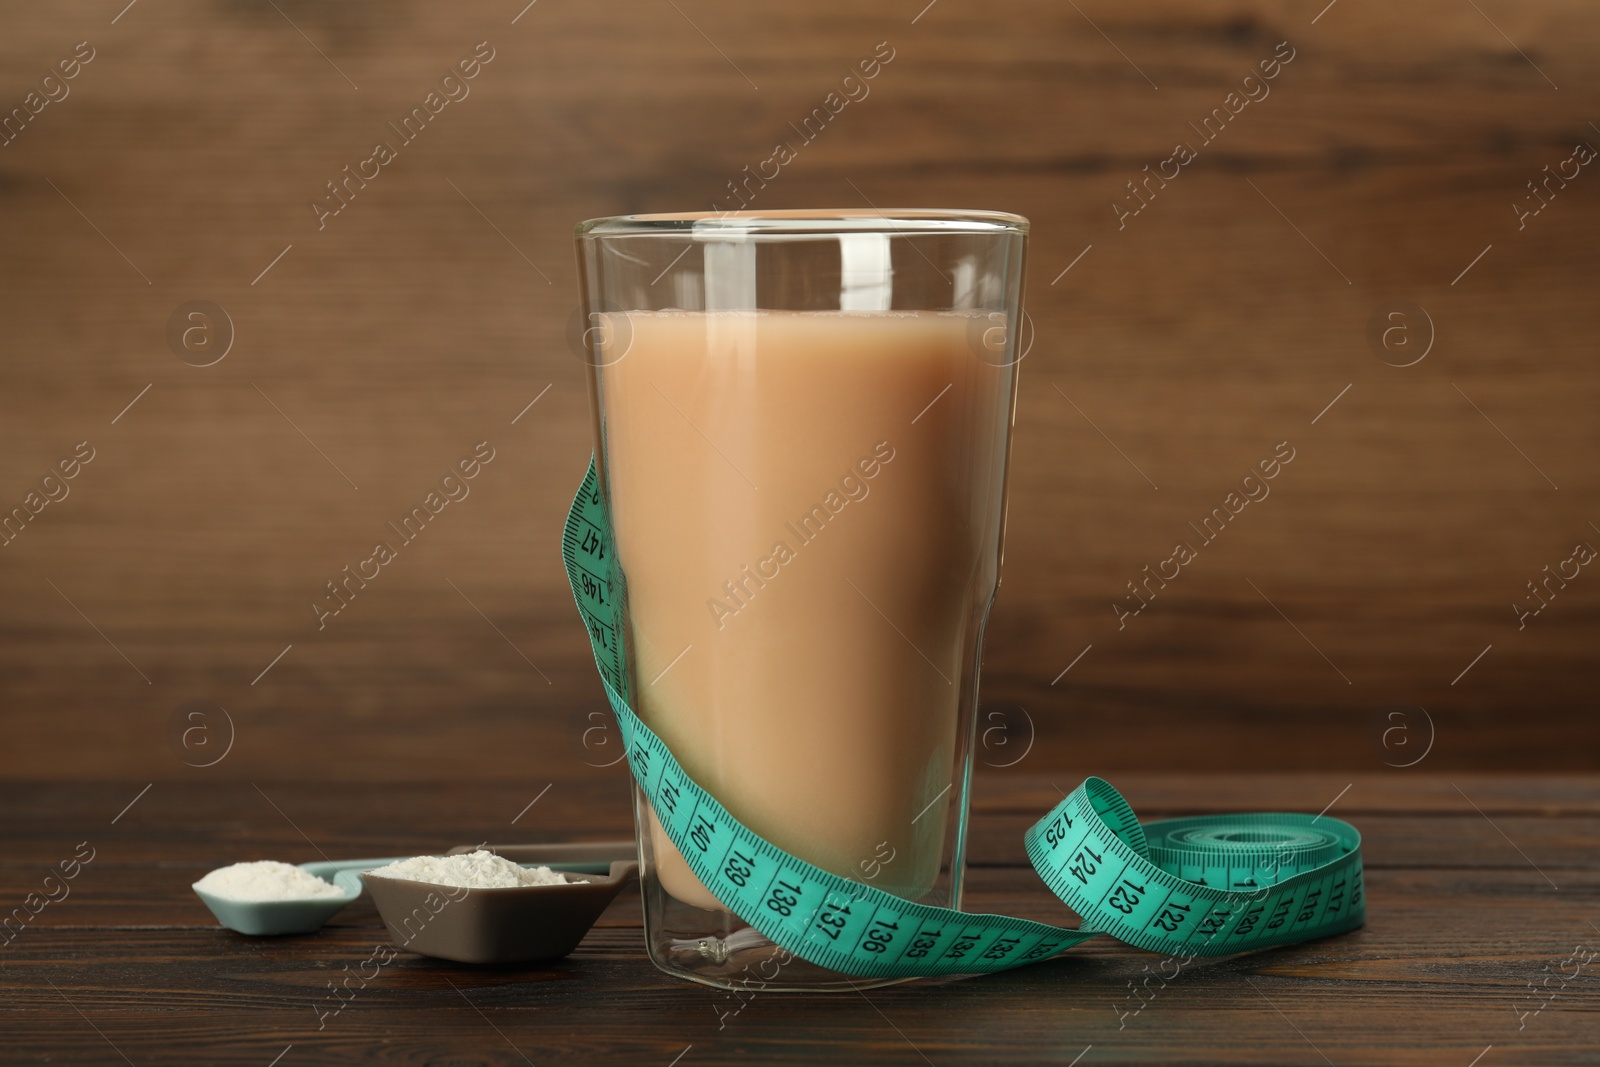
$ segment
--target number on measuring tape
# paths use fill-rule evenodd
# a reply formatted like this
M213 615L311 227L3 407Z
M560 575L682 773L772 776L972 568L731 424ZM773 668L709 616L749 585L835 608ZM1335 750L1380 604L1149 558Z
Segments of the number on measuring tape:
M1230 936L1236 938L1244 938L1249 936L1253 931L1265 909L1264 904L1257 904L1248 910L1240 920Z
M694 819L694 824L689 834L690 841L702 853L708 852L712 838L716 828L715 824L704 816L697 814Z
M778 880L768 892L766 902L766 908L785 918L791 916L799 905L803 892L802 887L783 880Z
M1067 870L1083 884L1087 886L1089 877L1095 874L1102 859L1101 855L1084 846L1073 856L1072 865Z
M930 951L934 949L943 935L941 930L925 928L917 931L905 953L906 957L910 959L923 959L927 957Z
M1047 938L1038 945L1021 956L1020 961L1031 961L1045 958L1053 954L1063 946L1064 942L1060 940Z
M1309 922L1317 913L1322 891L1319 886L1310 891L1302 903L1296 920L1296 924Z
M1160 912L1153 921L1153 925L1170 933L1175 933L1178 929L1179 925L1187 919L1192 906L1170 903L1161 908Z
M669 818L676 814L677 805L680 794L680 788L672 781L664 777L655 798L657 808L666 813Z
M1066 832L1073 827L1073 823L1067 812L1063 810L1057 814L1045 832L1045 837L1048 844L1053 849L1063 843Z
M1232 914L1230 909L1219 907L1211 911L1199 924L1198 930L1201 935L1211 937L1226 927L1227 921Z
M1130 914L1140 902L1146 890L1146 886L1136 885L1131 881L1125 878L1115 885L1108 903L1110 907L1124 914Z
M981 937L981 930L969 930L964 930L962 934L944 954L943 958L957 962L963 962L978 943Z
M836 941L840 931L847 927L850 914L849 904L839 906L836 910L824 908L819 915L816 930Z
M1326 909L1329 914L1338 914L1343 906L1344 895L1347 879L1339 878L1332 887Z
M884 953L893 942L895 935L899 928L898 923L881 920L873 920L858 947L863 951L876 954Z
M745 855L736 848L731 850L723 868L723 877L732 884L741 888L745 887L754 869L755 863L754 859Z
M1009 956L1021 942L1021 937L998 937L992 945L983 952L981 958L987 960L1002 960Z

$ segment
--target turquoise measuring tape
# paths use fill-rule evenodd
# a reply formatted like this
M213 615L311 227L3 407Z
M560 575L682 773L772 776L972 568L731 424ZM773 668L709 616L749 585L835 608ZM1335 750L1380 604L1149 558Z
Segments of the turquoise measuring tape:
M787 952L823 967L858 977L906 977L995 972L1044 959L1102 933L1153 952L1199 956L1231 954L1346 932L1364 923L1360 837L1354 827L1338 819L1297 814L1248 814L1162 820L1141 826L1124 798L1105 780L1089 777L1024 835L1025 852L1045 883L1083 922L1079 929L918 904L804 862L746 828L684 772L667 747L631 709L620 600L624 594L593 460L563 529L563 558L576 602L587 627L599 671L623 735L629 767L670 839L698 879L731 911Z

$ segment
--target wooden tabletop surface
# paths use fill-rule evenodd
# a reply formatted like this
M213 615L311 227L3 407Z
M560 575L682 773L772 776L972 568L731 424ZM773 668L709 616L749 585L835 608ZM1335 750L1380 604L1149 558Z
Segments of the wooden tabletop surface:
M1364 929L1336 938L1177 968L1175 962L1101 939L1058 959L993 977L850 994L757 994L744 998L664 977L644 957L637 893L625 891L572 956L554 965L471 967L401 953L338 1010L329 988L389 940L366 896L315 935L252 940L218 928L187 886L207 869L247 858L306 860L431 851L466 842L581 840L629 833L624 777L606 779L556 780L529 809L530 790L513 784L234 783L23 784L0 787L9 818L0 830L0 902L19 905L61 861L86 857L65 898L46 904L0 953L0 1062L243 1064L496 1064L600 1062L689 1067L717 1063L847 1064L1188 1063L1441 1065L1594 1064L1600 1056L1600 781L1592 777L1434 776L1125 776L1118 783L1144 819L1190 812L1329 809L1364 832L1369 918ZM1072 784L1034 775L989 775L976 786L969 907L1059 923L1073 920L1025 864L1021 831Z

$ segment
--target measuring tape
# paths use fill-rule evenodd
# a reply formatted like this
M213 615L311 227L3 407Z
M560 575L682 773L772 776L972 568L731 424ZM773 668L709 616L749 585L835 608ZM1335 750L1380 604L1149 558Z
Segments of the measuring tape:
M623 587L594 460L567 516L563 539L564 563L607 693L623 735L629 767L669 838L698 879L734 914L783 949L811 963L853 976L887 978L994 972L1045 959L1102 933L1153 952L1192 956L1226 955L1346 932L1364 922L1360 835L1339 819L1293 814L1247 814L1162 820L1141 826L1125 799L1106 781L1091 776L1024 834L1028 858L1050 889L1082 919L1078 929L915 903L800 860L749 830L684 772L668 748L631 710L621 605Z

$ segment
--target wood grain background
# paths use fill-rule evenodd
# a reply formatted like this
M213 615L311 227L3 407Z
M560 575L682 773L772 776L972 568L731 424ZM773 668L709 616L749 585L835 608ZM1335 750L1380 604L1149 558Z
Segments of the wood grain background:
M1520 230L1511 205L1583 140L1598 145L1600 14L1591 4L1282 2L998 3L752 5L722 1L379 4L70 1L0 15L0 107L10 110L84 40L95 57L0 153L0 507L15 507L84 440L96 457L0 556L0 773L8 777L549 779L607 761L602 697L559 567L558 526L590 452L582 368L564 339L576 298L570 231L593 215L706 208L884 40L896 57L753 206L958 206L1014 210L1033 220L1028 303L1038 338L1022 369L1004 583L989 629L984 686L988 762L1055 774L1187 768L1375 771L1423 756L1422 769L1590 770L1599 765L1600 575L1584 570L1520 631L1511 605L1583 540L1600 547L1594 252L1600 177L1586 167ZM320 632L308 604L482 440L497 457L402 557ZM1297 457L1246 511L1122 630L1110 605L1282 440ZM309 203L485 40L495 58L322 230ZM1286 39L1296 58L1122 230L1110 205ZM223 306L236 334L226 359L195 368L168 350L168 316L192 299ZM1367 340L1373 313L1399 299L1425 308L1436 337L1421 363L1391 367ZM220 705L205 747L179 744L175 709L195 699Z

